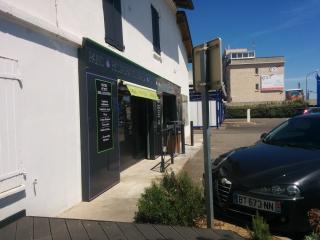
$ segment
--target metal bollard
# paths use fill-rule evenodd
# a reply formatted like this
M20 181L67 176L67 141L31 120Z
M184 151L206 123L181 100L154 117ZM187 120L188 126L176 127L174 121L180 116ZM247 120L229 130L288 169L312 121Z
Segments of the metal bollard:
M163 148L165 147L162 147L161 152L161 159L160 168L160 172L164 172L165 170L165 159L164 152Z
M251 109L247 109L247 122L250 123L251 121Z
M161 157L160 168L160 172L164 172L165 170L165 158L164 154L166 151L166 146L164 146L164 141L163 137L164 138L163 130L161 127Z
M174 153L172 152L171 154L170 152L171 164L174 164Z
M181 146L182 144L181 148L182 154L185 154L185 133L184 124L181 124Z
M193 125L193 121L190 121L190 132L191 146L194 146L194 138Z

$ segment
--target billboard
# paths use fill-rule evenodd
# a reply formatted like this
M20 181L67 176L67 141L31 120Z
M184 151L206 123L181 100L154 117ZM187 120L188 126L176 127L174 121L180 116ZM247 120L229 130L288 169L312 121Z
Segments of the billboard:
M283 91L284 89L284 75L282 74L272 74L270 75L261 75L261 90L262 92L271 91Z

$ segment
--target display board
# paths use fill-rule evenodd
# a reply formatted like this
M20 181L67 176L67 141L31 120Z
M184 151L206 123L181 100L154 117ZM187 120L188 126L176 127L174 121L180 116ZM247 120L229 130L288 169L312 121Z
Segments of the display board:
M108 81L97 78L95 79L96 89L96 104L97 126L97 152L100 153L104 151L109 150L113 148L113 128L112 130L113 122L112 99L112 83Z
M119 182L120 178L119 162L118 131L116 123L117 119L117 96L117 80L104 76L99 73L95 73L92 68L91 71L85 73L85 82L81 84L81 111L82 119L81 123L82 145L82 165L83 173L82 177L83 193L83 200L88 201L94 198L108 189L115 184Z
M284 75L282 74L272 74L270 75L261 75L261 91L283 91L284 89Z

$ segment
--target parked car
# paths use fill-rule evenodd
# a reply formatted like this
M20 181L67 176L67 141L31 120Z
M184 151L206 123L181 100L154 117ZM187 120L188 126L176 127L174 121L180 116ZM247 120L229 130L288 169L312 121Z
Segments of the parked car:
M307 114L320 113L320 107L311 107L304 109L303 114Z
M269 224L271 230L281 232L305 232L310 230L306 212L313 208L320 208L320 113L302 115L289 119L268 133L261 134L261 139L253 146L237 149L220 156L212 163L215 211L244 222L251 221L251 217L258 212L264 217Z

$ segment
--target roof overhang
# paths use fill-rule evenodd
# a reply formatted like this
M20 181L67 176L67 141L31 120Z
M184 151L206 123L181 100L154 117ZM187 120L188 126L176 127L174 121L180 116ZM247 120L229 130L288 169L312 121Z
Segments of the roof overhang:
M181 8L193 10L194 8L194 6L192 0L173 0L173 1L175 4L177 8Z
M187 17L184 11L177 11L176 15L177 19L177 23L180 29L183 43L185 47L187 53L188 61L190 64L192 61L192 53L193 45L190 31L188 22Z

